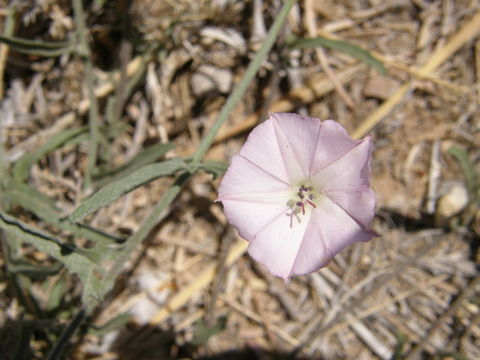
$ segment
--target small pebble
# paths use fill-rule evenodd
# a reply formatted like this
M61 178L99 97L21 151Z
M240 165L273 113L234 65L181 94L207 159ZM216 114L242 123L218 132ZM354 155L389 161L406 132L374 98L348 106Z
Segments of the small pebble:
M442 226L447 224L449 219L462 211L468 203L469 199L467 190L463 184L457 184L452 187L448 192L439 199L435 216L436 223Z

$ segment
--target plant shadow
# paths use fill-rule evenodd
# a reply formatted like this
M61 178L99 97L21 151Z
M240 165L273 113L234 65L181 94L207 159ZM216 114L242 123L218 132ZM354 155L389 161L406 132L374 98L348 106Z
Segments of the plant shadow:
M318 357L306 357L290 352L284 352L267 350L255 345L245 344L243 348L229 350L213 354L207 345L197 345L190 343L186 343L182 345L177 345L175 339L175 334L170 331L163 331L156 327L136 327L128 325L119 333L110 350L117 355L116 359L123 360L163 360L186 359L209 360L322 360Z

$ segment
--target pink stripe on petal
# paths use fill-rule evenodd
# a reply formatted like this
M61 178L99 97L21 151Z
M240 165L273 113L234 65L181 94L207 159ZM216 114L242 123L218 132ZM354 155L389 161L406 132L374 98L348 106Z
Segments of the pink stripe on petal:
M296 218L291 219L286 211L278 216L260 230L257 234L254 240L250 242L248 249L249 254L256 260L263 264L273 274L287 280L290 278L295 260L310 219L309 214L299 216L301 221Z
M246 201L226 200L222 200L224 207L224 211L228 220L237 230L241 237L249 241L254 240L258 233L263 229L271 222L278 217L283 215L288 209L285 205L279 205L264 203L257 203Z
M271 114L270 119L274 121L274 126L281 153L285 163L290 181L290 183L294 184L309 177L309 169L314 155L321 123L318 119L298 115L289 113L278 113L276 114Z
M292 271L292 275L300 275L313 272L324 266L326 266L331 259L346 247L358 241L368 241L376 235L374 233L366 229L358 223L343 210L327 198L322 198L313 214L308 227L302 240Z
M327 193L328 198L332 200L336 204L366 228L369 228L371 222L375 214L375 203L376 201L374 192L370 188L366 188L363 190L354 191L336 190L332 190Z
M326 166L343 156L350 151L362 141L352 139L343 127L335 121L331 120L326 120L321 123L320 132L317 141L316 147L314 151L314 158L312 163L309 168L311 176Z
M369 229L365 229L359 223L340 207L326 197L322 198L315 216L321 221L322 230L322 234L327 241L327 245L332 255L336 255L347 246L360 241L365 243L377 235Z
M291 275L304 275L316 271L325 266L330 262L334 255L331 251L327 241L324 237L320 228L322 222L320 218L314 214L311 219L306 231L291 271Z
M287 208L289 200L291 195L291 191L271 191L273 192L254 193L254 192L246 194L234 194L224 195L216 200L222 202L226 200L247 202L256 203L260 203L277 205L281 205Z
M289 184L289 177L284 160L280 151L277 138L272 121L267 120L259 125L251 132L246 141L239 154L240 155L248 159L267 172L279 179Z
M289 185L268 172L251 161L242 156L234 156L232 162L223 179L220 185L219 192L219 200L233 194L241 194L258 193L284 191L291 189Z
M372 144L370 138L366 138L344 155L326 166L314 174L312 178L315 184L322 190L328 192L332 190L346 191L351 190L355 191L362 190L369 186L370 170L369 163Z

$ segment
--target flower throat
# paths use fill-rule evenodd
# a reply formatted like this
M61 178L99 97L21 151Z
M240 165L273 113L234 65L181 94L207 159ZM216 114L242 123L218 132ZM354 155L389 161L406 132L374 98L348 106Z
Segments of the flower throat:
M313 206L311 207L316 208L316 206L313 201L315 196L313 192L313 188L310 186L306 186L302 184L299 188L297 194L297 200L295 203L296 208L300 210L301 209L302 214L305 215L305 206L308 205Z

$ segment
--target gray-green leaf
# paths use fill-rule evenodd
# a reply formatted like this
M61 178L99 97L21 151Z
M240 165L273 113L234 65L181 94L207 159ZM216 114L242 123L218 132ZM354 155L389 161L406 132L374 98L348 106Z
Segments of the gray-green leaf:
M81 220L89 214L111 203L122 196L144 184L161 177L172 175L181 170L188 170L188 165L183 159L174 159L162 162L145 166L117 181L109 184L85 200L68 218L71 222L77 222Z
M321 46L345 53L354 57L364 62L375 69L381 74L385 74L385 68L382 62L372 55L366 50L358 46L348 42L339 40L335 40L319 36L315 38L295 38L289 42L290 48L312 48Z
M101 289L98 285L100 279L106 272L99 266L81 249L75 247L75 245L63 242L51 235L34 228L27 224L22 222L15 218L0 212L0 228L17 238L34 246L40 251L51 256L64 264L70 272L78 275L84 285L83 300L87 304L87 298L91 296L95 298L102 296Z
M15 180L21 182L26 180L30 169L32 165L48 153L57 148L68 143L77 143L85 139L87 134L87 127L80 127L82 128L69 129L54 135L44 144L35 150L27 153L20 158L15 164L13 171Z
M65 41L53 42L39 41L31 40L10 36L0 35L0 41L8 45L14 49L20 52L24 53L47 57L54 57L59 56L72 51L74 48L70 40Z

